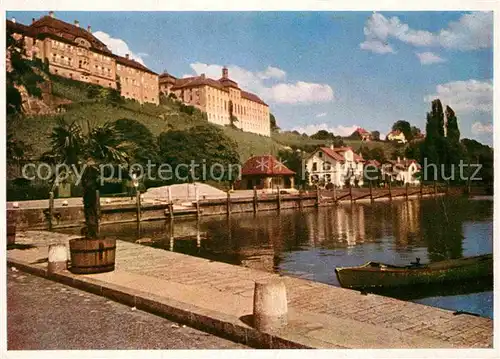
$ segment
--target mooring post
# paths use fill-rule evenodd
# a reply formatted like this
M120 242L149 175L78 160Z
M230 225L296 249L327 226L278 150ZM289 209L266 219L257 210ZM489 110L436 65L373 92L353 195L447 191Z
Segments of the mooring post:
M173 203L172 198L170 185L168 188L167 186L168 205L169 211L169 215L170 219L173 219L174 215L173 207Z
M231 201L230 188L227 192L227 215L230 215L231 213Z
M316 185L316 207L319 207L320 205L320 192L319 185Z
M450 187L450 182L448 181L446 181L446 195L449 195Z
M349 188L349 192L351 205L353 202L353 197L352 190L352 186L350 183Z
M303 199L302 196L303 198L302 188L299 188L299 209L302 210L303 208L303 202L302 204Z
M49 218L48 216L49 222L49 230L52 230L53 228L54 210L54 192L51 191L49 194Z
M420 198L424 197L423 196L423 181L421 181L420 184Z
M277 186L277 206L278 212L281 208L281 197L280 188L281 187Z
M141 220L141 203L140 192L138 189L136 192L136 206L137 218L137 222L140 222Z
M406 187L405 190L405 197L408 202L409 196L409 192L408 194L409 188L409 183L407 182L405 186Z
M336 205L337 198L336 193L336 187L334 183L333 185L333 200Z
M437 182L438 181L434 180L434 195L437 195Z
M196 214L197 218L201 217L200 216L199 201L199 190L197 186L195 184L195 196Z
M370 200L373 204L374 201L373 196L373 189L372 180L370 180L369 183L370 199Z
M392 180L389 180L389 197L392 202Z
M254 213L257 213L258 209L258 203L257 190L256 186L253 186L253 209Z

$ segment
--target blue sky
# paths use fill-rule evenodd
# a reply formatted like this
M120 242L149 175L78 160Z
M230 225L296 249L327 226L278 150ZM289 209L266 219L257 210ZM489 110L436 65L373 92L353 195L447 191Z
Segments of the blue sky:
M228 66L230 75L242 88L254 92L266 101L283 129L312 133L320 129L327 129L344 136L359 126L386 134L395 121L403 119L425 130L425 117L430 108L430 100L436 97L453 107L458 116L462 137L474 138L488 144L493 143L493 49L493 17L491 13L468 12L199 12L56 12L56 17L68 22L78 19L82 27L92 25L92 31L116 53L123 55L128 53L158 73L165 70L177 77L204 73L211 77L219 78L221 66ZM7 16L27 25L47 12L7 12Z

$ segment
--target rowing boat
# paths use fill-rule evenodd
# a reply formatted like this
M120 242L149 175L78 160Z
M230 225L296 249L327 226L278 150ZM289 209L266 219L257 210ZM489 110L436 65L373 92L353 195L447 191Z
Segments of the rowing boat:
M361 266L349 267L337 267L335 270L337 277L342 287L351 288L387 287L397 287L410 285L439 283L475 279L493 276L493 254L487 254L478 256L446 260L427 264L413 263L407 266L398 266L374 262L369 262Z

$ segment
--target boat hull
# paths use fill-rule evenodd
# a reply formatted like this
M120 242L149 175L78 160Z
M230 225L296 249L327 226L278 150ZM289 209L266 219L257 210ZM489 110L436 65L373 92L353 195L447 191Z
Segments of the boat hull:
M356 267L336 268L337 277L342 287L350 288L393 287L440 283L456 281L462 281L493 276L493 255L481 256L450 260L424 265L420 267L400 267L381 264L378 268L372 261L362 266Z

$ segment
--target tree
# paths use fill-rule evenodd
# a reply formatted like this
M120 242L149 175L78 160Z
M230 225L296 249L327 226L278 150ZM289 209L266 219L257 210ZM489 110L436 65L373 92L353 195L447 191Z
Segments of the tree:
M241 164L237 150L238 144L224 134L224 131L212 125L207 124L194 127L184 131L170 131L161 133L158 138L159 156L162 163L168 163L175 170L177 167L179 176L173 179L173 182L185 182L187 179L194 180L195 176L202 180L206 180L213 176L214 179L226 180L235 180L237 175L234 171L229 173L229 165L233 165L233 170L238 170L234 166ZM189 171L191 163L195 164L194 172ZM204 178L203 168L207 169ZM213 171L209 172L212 167Z
M271 112L270 114L270 126L271 132L278 132L280 129L281 128L277 126L277 123L275 117Z
M335 138L334 134L329 132L325 130L319 130L318 132L310 136L311 139L324 140L329 140Z
M397 131L397 130L401 131L404 135L407 141L411 141L413 137L412 135L411 126L409 122L402 120L398 120L400 121L395 122L392 127L392 131Z
M98 237L98 206L96 192L99 187L99 182L103 165L124 165L128 164L129 153L132 147L123 137L114 124L109 122L92 128L88 122L86 130L75 122L70 123L60 120L59 124L55 127L50 135L51 147L50 155L55 163L64 164L74 167L82 176L83 200L86 229L85 234L87 239L94 239Z
M22 97L19 88L24 87L29 95L40 98L42 96L42 92L38 85L44 82L42 74L41 65L37 68L32 61L25 58L25 54L24 37L16 39L10 29L7 29L6 42L6 49L7 57L10 62L10 69L6 74L6 81L7 113L8 115L22 112Z
M458 124L457 119L455 113L451 107L447 106L445 114L447 119L446 124L446 136L447 138L451 143L458 144L460 139L460 132L458 128Z
M155 136L151 132L145 125L136 120L124 118L114 121L114 125L117 131L121 133L123 138L127 141L135 144L134 149L130 154L130 160L145 165L149 160L153 163L158 163L158 147Z
M411 129L411 133L412 139L418 138L421 134L421 132L420 128L416 127L417 126L412 126Z
M376 141L380 141L380 132L378 131L373 131L371 132L373 140Z
M295 172L295 183L301 187L306 182L305 180L306 176L303 172L302 160L303 160L302 156L303 154L301 150L280 150L278 153L279 160L288 168Z
M238 118L236 116L235 117L233 112L234 110L233 105L234 107L234 105L231 99L230 101L229 99L228 108L230 122L230 126L236 129L235 122L238 122Z

